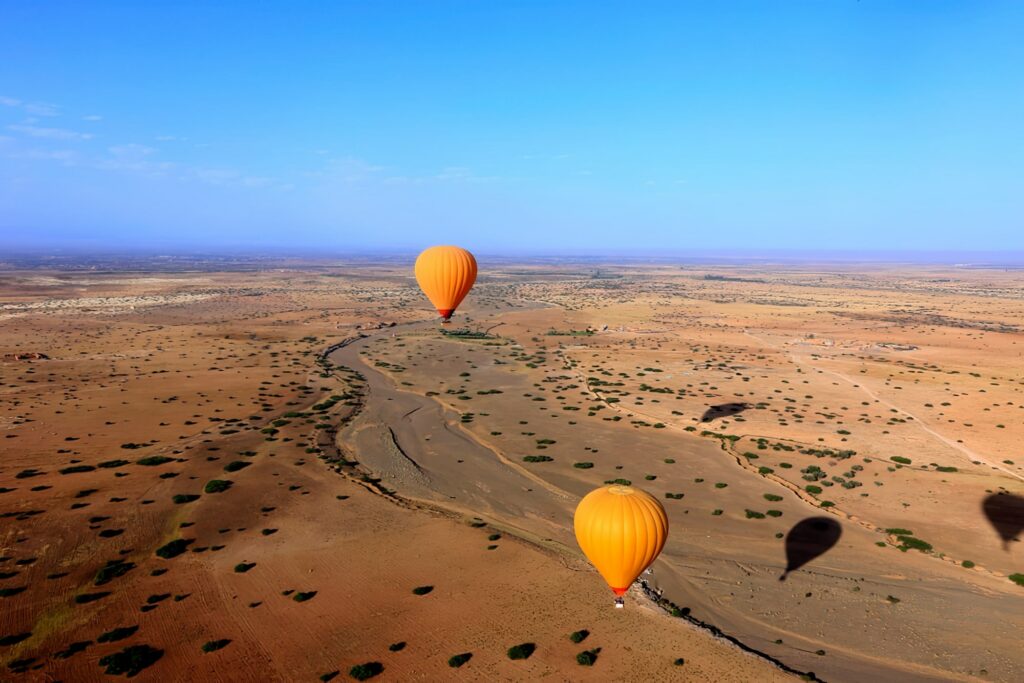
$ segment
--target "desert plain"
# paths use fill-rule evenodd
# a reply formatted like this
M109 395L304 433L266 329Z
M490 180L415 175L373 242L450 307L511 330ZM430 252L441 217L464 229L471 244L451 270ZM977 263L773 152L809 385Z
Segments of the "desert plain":
M628 681L1024 681L1024 550L1020 541L1024 465L1024 270L946 265L505 261L482 259L476 286L449 325L442 327L412 277L410 256L343 260L115 259L99 262L9 261L0 274L0 680L99 681L121 676L157 681L475 680ZM572 510L589 489L621 479L661 499L671 520L667 547L620 609L573 539ZM814 519L834 530L835 541L791 562L786 537L797 524Z

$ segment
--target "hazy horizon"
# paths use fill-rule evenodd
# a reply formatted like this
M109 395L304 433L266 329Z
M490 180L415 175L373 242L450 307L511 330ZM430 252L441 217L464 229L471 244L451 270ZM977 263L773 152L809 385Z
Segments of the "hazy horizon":
M874 250L780 249L609 250L587 249L567 250L549 249L496 251L483 249L474 254L482 265L520 262L601 264L728 265L897 265L902 264L994 268L1024 266L1024 251ZM59 246L9 246L0 257L0 264L44 263L48 261L80 265L93 261L146 260L154 264L159 260L178 261L297 261L301 264L363 259L369 262L413 261L422 247L319 249L295 247L258 249L227 246L181 246L163 249L148 247L101 248L63 245Z

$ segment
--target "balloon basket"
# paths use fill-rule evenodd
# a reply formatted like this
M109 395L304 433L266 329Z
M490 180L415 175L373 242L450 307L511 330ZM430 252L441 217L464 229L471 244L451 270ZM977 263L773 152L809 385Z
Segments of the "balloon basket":
M623 609L624 607L624 599L620 597L615 599L614 604L615 608L618 609Z

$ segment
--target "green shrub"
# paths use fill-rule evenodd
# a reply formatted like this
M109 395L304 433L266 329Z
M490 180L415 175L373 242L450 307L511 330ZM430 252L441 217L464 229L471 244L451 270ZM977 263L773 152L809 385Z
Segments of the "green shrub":
M901 456L892 456L891 459L894 462L906 465L912 464L912 459Z
M101 634L97 639L97 643L115 642L124 639L133 635L138 631L139 627L137 626L124 627L116 628Z
M227 490L232 486L233 482L228 480L221 480L215 479L208 482L207 483L204 488L204 492L208 494L219 493Z
M579 653L576 656L577 663L582 666L592 666L596 663L598 654L600 650L598 647L598 649L586 650Z
M805 491L814 495L821 494L823 490L821 487L814 485L805 485Z
M220 639L218 640L206 642L201 648L204 653L210 653L222 649L232 642L230 639Z
M913 531L901 528L889 528L885 530L887 534L899 536L911 536L915 533Z
M367 680L376 676L383 672L384 668L380 662L374 661L356 665L349 670L349 674L353 679L361 681Z
M118 559L108 561L107 564L98 571L94 581L94 585L103 585L116 578L122 576L137 566L133 563Z
M414 595L420 596L427 595L433 591L434 587L429 585L415 587L412 591Z
M514 660L527 659L532 655L536 648L536 644L527 642L512 646L507 652L508 658Z
M548 462L553 461L552 457L544 455L528 455L523 457L523 461L532 463L543 462Z
M200 496L196 494L176 494L172 497L172 501L176 504L186 504L198 500Z
M241 461L232 461L225 466L224 470L229 473L239 471L251 465L251 462Z
M749 509L745 509L746 519L765 519L765 514L755 511Z
M185 552L189 545L193 543L195 539L176 539L162 546L155 551L156 555L164 559L171 559Z
M169 457L155 455L153 456L147 456L136 461L137 464L145 466L155 466L174 461L174 459Z
M773 502L777 502L783 500L783 497L775 494L767 493L763 497L767 500Z
M130 461L121 459L116 459L114 460L104 461L97 464L97 467L102 468L116 468L121 467L125 465L130 464Z
M927 552L932 550L932 545L920 539L910 536L901 535L896 538L902 544L898 547L902 551L913 549L923 552Z
M468 662L472 658L473 654L468 652L455 655L449 658L448 665L453 668L459 668Z
M589 469L594 467L594 464L591 462L576 462L573 466L579 469Z
M1020 573L1014 573L1016 574L1011 574L1008 578L1015 583L1021 586L1024 586L1024 574Z
M128 647L120 651L104 656L98 662L101 667L105 667L105 673L109 675L125 675L129 678L133 677L159 660L163 655L165 651L143 644Z
M589 636L589 631L585 629L581 629L570 634L569 639L574 643L580 643L584 640Z
M76 473L81 473L93 471L96 469L94 466L88 465L73 465L59 470L60 474L64 475Z
M296 602L304 602L314 598L318 591L310 591L308 592L296 592L292 599Z
M256 563L243 563L236 564L234 568L235 573L245 573L252 569L252 568L256 566Z
M968 560L964 560L962 563L962 567L970 569L974 567L975 563L972 561Z

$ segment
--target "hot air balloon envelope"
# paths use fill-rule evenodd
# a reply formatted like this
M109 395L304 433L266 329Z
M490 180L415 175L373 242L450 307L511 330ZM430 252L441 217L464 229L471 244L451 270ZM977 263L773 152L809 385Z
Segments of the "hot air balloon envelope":
M418 284L444 320L448 320L473 286L477 273L476 260L469 251L455 246L433 246L423 251L416 260L414 270Z
M579 547L617 595L623 595L635 579L653 562L663 549L668 534L668 521L663 505L649 494L632 486L610 485L593 490L579 502L574 515L574 528Z

